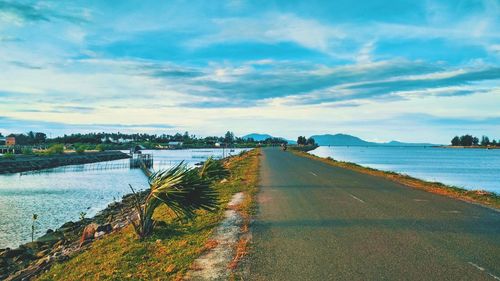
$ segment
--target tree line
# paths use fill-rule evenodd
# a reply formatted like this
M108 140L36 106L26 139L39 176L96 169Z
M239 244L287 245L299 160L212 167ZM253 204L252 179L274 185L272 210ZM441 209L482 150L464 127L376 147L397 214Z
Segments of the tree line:
M467 134L459 137L460 136L455 136L451 141L451 145L454 146L500 146L500 140L498 140L498 141L494 139L490 140L490 138L486 136L482 136L481 140L478 138L474 136Z
M9 137L15 137L16 139L16 144L25 145L32 145L41 144L45 143L47 139L47 135L45 134L46 133L29 131L28 133L24 134L10 134L6 136ZM0 137L4 137L3 136L0 132Z
M199 137L186 131L183 134L177 133L173 135L165 134L157 134L137 133L131 134L98 132L100 133L78 133L60 136L49 139L45 133L39 132L33 132L31 131L25 134L13 134L7 135L16 137L16 144L23 145L46 144L87 144L92 145L121 143L119 142L142 143L165 144L172 142L181 142L186 146L192 146L215 145L216 143L225 144L257 144L257 143L273 145L278 145L287 141L280 138L271 138L261 141L256 141L251 138L246 138L236 137L233 132L227 131L224 136L215 136ZM0 137L4 136L0 132Z

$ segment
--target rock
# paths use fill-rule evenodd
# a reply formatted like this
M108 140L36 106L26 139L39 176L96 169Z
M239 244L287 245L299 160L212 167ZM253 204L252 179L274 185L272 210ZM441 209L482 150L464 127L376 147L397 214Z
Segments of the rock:
M65 255L61 255L59 256L58 256L56 260L58 261L56 262L61 262L69 260L69 257Z
M64 235L60 230L49 233L48 233L38 238L36 242L45 244L51 246L58 242L59 241L64 239Z
M23 263L30 262L34 257L31 253L27 252L23 252L22 254L18 255L13 258L13 261L17 263Z
M21 247L25 249L29 249L34 251L35 252L39 250L43 245L43 243L38 241L33 241L35 242L30 242L23 245Z
M26 251L20 248L16 249L12 249L7 248L2 255L2 257L7 258L12 258L17 257L24 254L25 252Z
M48 255L51 252L49 251L51 250L48 249L40 251L35 254L35 257L39 259L44 257Z
M108 207L109 208L115 208L119 206L120 204L117 202L113 202L109 204ZM106 212L100 212L104 214Z
M80 247L87 243L89 241L93 240L97 229L98 225L94 223L91 223L84 228L80 241Z
M125 222L119 222L113 226L113 230L117 230L121 229L127 225Z
M64 240L60 240L54 244L53 247L53 248L57 248L63 245L64 244Z
M0 258L4 257L4 254L8 251L10 251L10 248L6 248L4 249L0 249Z
M105 235L107 233L103 231L98 231L100 232L95 232L94 237L94 238L98 238Z
M99 225L96 230L96 232L101 232L110 233L113 229L112 225L108 223L107 224Z
M82 242L81 241L79 246L80 248L91 243L93 240L94 239L87 239Z
M48 263L49 261L49 259L48 258L44 258L42 259L38 259L40 260L36 261L35 266L39 267L44 265Z
M220 183L222 184L227 182L229 181L225 178L221 180Z
M77 226L79 226L74 222L70 221L65 223L59 228L71 228Z

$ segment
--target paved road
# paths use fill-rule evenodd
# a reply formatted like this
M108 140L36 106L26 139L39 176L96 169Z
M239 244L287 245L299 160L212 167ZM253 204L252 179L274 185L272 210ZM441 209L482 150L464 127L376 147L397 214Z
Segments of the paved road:
M500 213L490 209L410 188L387 180L336 167L314 160L297 156L277 149L263 149L261 172L260 210L253 228L253 248L249 258L251 280L500 280Z

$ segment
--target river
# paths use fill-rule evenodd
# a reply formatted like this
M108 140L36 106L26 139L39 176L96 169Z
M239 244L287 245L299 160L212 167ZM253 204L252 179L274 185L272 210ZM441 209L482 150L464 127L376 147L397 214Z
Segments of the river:
M391 147L331 146L321 146L309 153L322 157L331 157L337 160L357 163L364 166L387 171L392 171L409 175L418 178L430 181L435 181L471 190L482 189L500 194L500 149L450 149L435 147Z
M131 192L128 185L130 184L137 190L148 188L147 179L140 169L129 169L129 159L61 167L39 171L0 175L0 248L9 247L13 248L31 240L31 227L33 213L38 215L35 227L35 236L41 236L49 229L55 229L67 221L78 220L81 212L85 212L87 217L93 216L113 201L119 201L123 195ZM154 170L166 169L184 160L190 167L212 156L218 158L239 153L246 149L188 149L186 150L147 150L143 153L152 153L154 158Z

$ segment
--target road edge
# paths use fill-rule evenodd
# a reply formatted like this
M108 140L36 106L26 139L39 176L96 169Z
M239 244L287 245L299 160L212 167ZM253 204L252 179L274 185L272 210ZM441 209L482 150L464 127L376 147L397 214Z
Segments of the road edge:
M290 149L290 152L298 156L307 158L325 163L333 166L387 179L394 182L413 188L439 195L459 200L484 207L500 213L500 195L490 192L479 190L468 190L457 187L451 186L438 182L431 182L416 178L407 175L394 172L385 171L362 166L355 163L349 162L337 161L330 157L324 158L311 154L305 151Z

